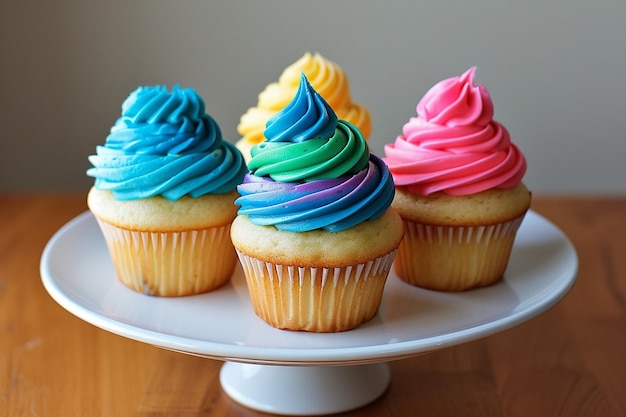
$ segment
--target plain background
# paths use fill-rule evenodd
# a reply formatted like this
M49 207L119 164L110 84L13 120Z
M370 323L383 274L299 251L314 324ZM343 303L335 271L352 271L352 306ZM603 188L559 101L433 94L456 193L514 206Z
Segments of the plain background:
M195 88L205 99L208 112L219 122L226 140L237 141L236 126L241 115L257 101L258 93L307 51L317 52L340 65L349 76L353 100L366 106L372 112L374 129L369 144L380 155L384 144L393 140L409 117L414 116L417 101L435 83L477 65L477 81L485 85L493 98L496 119L505 125L528 159L529 169L524 182L537 194L626 194L626 1L618 0L583 1L579 0L379 1L208 1L124 0L103 1L65 0L56 1L2 0L0 10L0 191L86 191L93 181L84 174L89 165L87 158L103 141L119 113L122 100L139 85L164 84Z

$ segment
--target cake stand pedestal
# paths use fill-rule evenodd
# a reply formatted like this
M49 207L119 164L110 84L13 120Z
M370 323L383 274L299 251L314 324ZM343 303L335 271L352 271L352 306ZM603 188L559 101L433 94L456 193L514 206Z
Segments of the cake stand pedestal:
M378 315L354 330L337 333L315 333L284 331L269 326L254 314L241 268L237 268L229 284L212 292L195 296L167 298L146 296L124 287L117 279L102 235L93 216L87 211L66 224L50 239L42 255L40 269L43 284L53 299L74 315L100 328L131 339L178 352L224 361L220 374L221 386L231 398L247 407L265 412L287 415L322 415L346 411L366 405L381 396L390 384L391 376L387 362L426 353L491 335L522 323L540 314L556 303L569 291L575 280L578 262L574 248L565 235L546 219L529 210L518 234L504 279L495 285L462 293L447 293L424 290L404 283L391 272L387 281Z
M253 409L269 413L288 415L324 415L352 410L373 402L383 394L389 385L391 379L389 367L386 363L344 366L302 366L268 365L227 362L221 367L220 380L223 390L236 402Z

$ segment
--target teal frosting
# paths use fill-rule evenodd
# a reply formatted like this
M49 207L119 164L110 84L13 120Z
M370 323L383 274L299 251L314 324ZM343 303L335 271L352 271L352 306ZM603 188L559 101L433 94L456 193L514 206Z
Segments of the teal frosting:
M165 86L140 87L131 93L122 105L122 113L111 129L104 145L96 147L97 154L88 157L93 167L87 170L87 175L95 178L95 188L102 190L110 190L117 200L133 200L161 195L169 200L174 201L186 195L196 198L206 194L220 194L232 191L241 182L246 171L245 163L239 150L232 144L223 140L220 128L213 118L205 113L205 103L194 89L175 86L170 93Z

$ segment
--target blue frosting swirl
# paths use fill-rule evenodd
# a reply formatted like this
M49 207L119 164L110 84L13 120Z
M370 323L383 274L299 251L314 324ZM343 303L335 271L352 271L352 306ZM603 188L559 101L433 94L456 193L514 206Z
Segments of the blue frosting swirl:
M207 194L220 194L233 191L242 180L246 170L242 155L233 144L223 140L220 128L213 118L206 114L204 102L194 89L174 87L170 93L165 86L140 87L131 93L122 105L122 113L113 126L103 146L97 146L95 155L88 156L93 168L88 169L87 175L95 178L94 187L103 190L110 190L117 200L133 200L160 195L174 202L186 194L194 198Z
M281 231L302 232L321 229L336 233L380 216L391 205L395 192L394 183L387 167L381 159L371 153L360 131L353 125L337 118L326 102L310 85L303 73L299 89L292 102L268 122L266 131L267 141L253 147L248 167L250 171L238 187L240 197L234 202L240 206L238 214L247 216L252 223L264 226L272 225Z
M302 73L299 87L293 100L284 108L268 120L264 134L268 142L300 142L311 139L320 138L327 138L333 135L338 122L338 118L333 110L323 97L316 92L310 84L303 71Z

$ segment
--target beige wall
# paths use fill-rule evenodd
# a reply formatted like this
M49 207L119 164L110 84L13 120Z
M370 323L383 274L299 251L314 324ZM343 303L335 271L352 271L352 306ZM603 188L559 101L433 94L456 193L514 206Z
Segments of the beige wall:
M87 156L102 143L127 94L139 85L177 83L195 88L204 96L208 110L220 124L227 139L236 140L236 123L267 83L275 81L283 69L308 51L316 51L340 64L349 74L353 98L369 107L374 119L373 150L381 154L383 144L394 139L407 119L415 114L416 102L433 83L478 65L477 79L488 87L494 101L497 119L505 124L529 160L528 185L538 193L626 193L626 2L619 0L582 1L554 0L453 2L449 1L280 1L260 0L219 2L147 0L131 1L1 1L0 5L0 190L86 190L92 182L84 173L88 166Z

